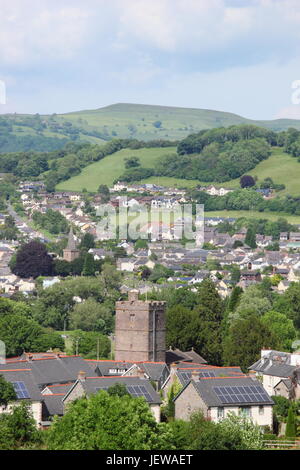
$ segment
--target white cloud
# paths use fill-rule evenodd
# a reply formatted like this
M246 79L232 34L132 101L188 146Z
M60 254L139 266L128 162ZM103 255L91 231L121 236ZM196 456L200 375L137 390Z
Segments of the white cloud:
M3 64L17 65L30 64L44 58L48 60L64 59L72 57L81 46L83 41L87 34L90 12L83 7L76 6L76 2L70 5L69 2L51 2L44 0L1 0L0 20L1 24L0 35L0 59Z

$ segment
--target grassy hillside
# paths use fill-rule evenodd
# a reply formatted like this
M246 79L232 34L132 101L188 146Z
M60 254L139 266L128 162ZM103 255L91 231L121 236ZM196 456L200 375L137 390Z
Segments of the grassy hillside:
M208 129L218 127L243 124L247 123L257 125L278 131L287 129L292 126L300 130L300 120L290 120L284 119L269 121L258 121L247 119L236 114L211 110L134 104L121 103L94 110L89 110L57 116L56 119L60 120L66 119L74 123L74 125L93 126L108 132L109 136L113 132L119 137L125 138L130 136L142 140L156 139L158 138L175 140L183 138L189 134L204 129ZM161 121L161 127L157 129L154 125L157 121Z
M94 110L86 110L64 114L42 115L22 115L14 114L1 116L1 120L10 126L8 137L11 141L11 147L7 147L7 140L0 141L0 151L11 151L26 150L32 148L39 150L45 150L41 142L29 142L23 139L28 135L32 138L69 139L82 140L100 144L115 137L120 138L134 138L147 141L154 139L179 140L202 129L209 129L218 127L243 124L252 124L262 126L276 131L285 130L292 127L300 130L300 120L289 120L285 119L269 121L257 121L248 119L232 113L201 109L170 107L121 103ZM59 147L59 142L52 142L53 146ZM5 127L5 132L9 131ZM18 142L14 141L18 138Z
M124 163L124 159L131 156L136 156L140 158L142 167L154 168L157 160L161 156L171 153L176 152L176 147L169 147L167 148L155 148L135 150L126 149L120 151L86 167L81 174L59 184L57 188L61 190L81 191L84 187L91 191L96 191L100 184L104 184L111 185L123 172L125 168ZM290 194L291 195L300 195L300 189L299 185L300 177L300 164L297 159L284 152L278 148L273 148L272 154L268 159L261 162L252 170L247 173L258 177L258 182L262 182L267 177L271 177L276 184L280 183L285 184L286 189L278 193L280 195ZM214 184L219 187L240 188L239 178L224 183L206 182L201 182L197 180L186 180L177 178L163 177L152 177L141 181L144 183L155 183L163 186L176 187L194 187L200 184L206 186L210 184Z
M263 219L267 219L275 222L279 218L285 218L289 223L294 224L300 224L300 216L297 216L288 214L272 212L247 211L229 211L225 210L223 211L209 211L205 212L205 217L216 217L239 218L243 217L248 218Z
M81 191L84 187L89 191L97 191L100 184L112 185L113 181L119 177L125 171L125 158L135 156L139 158L142 167L154 168L157 160L160 156L176 152L176 147L166 147L164 148L145 148L137 150L125 149L108 156L99 161L88 166L78 175L66 181L61 182L57 187L58 190Z

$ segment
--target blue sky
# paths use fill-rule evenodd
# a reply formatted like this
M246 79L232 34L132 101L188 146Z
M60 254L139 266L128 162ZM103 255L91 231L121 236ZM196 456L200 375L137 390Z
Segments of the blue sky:
M118 102L127 102L213 109L234 112L250 118L269 119L280 117L300 118L300 106L292 103L292 83L300 78L300 0L79 0L0 0L0 79L6 82L7 104L0 104L0 112L57 113L86 109L93 109Z

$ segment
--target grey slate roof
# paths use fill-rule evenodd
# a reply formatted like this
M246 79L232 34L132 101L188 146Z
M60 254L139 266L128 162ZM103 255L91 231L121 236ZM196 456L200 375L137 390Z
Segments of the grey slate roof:
M208 362L193 350L185 352L182 351L178 349L169 349L166 353L166 362L167 364L171 364L177 362L193 362L201 364L204 364Z
M29 396L29 400L34 401L42 401L43 397L36 383L35 382L33 374L30 370L24 370L20 371L7 369L7 370L3 369L3 365L0 365L0 375L2 375L6 381L11 383L14 382L23 382L28 392Z
M181 384L185 386L191 381L193 371L197 369L198 379L202 380L201 379L201 374L209 372L213 373L216 377L220 377L240 375L244 375L239 367L225 367L227 368L208 366L203 367L199 366L201 367L197 367L178 369L177 370L176 374Z
M262 385L259 381L258 381L246 376L241 378L230 378L200 379L198 382L192 381L189 383L194 386L197 392L204 402L208 407L238 406L261 405L274 405L273 401L266 393ZM246 403L234 402L229 404L225 404L221 402L214 390L214 387L228 386L230 387L237 386L241 387L246 386L252 386L254 385L261 388L263 395L267 398L263 401L251 402ZM186 389L183 389L182 393ZM179 395L174 399L176 399Z
M145 400L150 404L161 404L161 400L159 395L154 389L149 380L137 377L131 376L126 376L122 377L87 377L84 381L80 381L84 389L87 396L97 393L100 389L105 390L117 384L122 384L126 386L143 386L146 388L147 392L151 398ZM75 388L79 381L77 381L71 389Z
M86 360L87 363L92 370L99 376L106 376L115 375L117 374L108 372L112 369L116 369L120 371L120 375L125 371L127 370L135 364L135 362L131 362L107 360Z
M56 415L61 416L64 414L64 409L63 400L64 396L63 394L61 395L47 395L43 397L44 402L43 411L43 418L46 419L48 418Z
M74 382L77 380L79 371L84 371L88 375L93 375L93 370L84 359L79 356L62 356L59 358L54 358L40 359L29 361L24 360L22 361L10 362L1 366L1 369L31 369L34 380L41 390L46 387L45 386L57 383L63 383Z
M265 356L261 358L255 363L248 368L249 369L263 374L268 375L285 378L291 377L293 373L298 367L290 364L290 354L288 353L271 350Z

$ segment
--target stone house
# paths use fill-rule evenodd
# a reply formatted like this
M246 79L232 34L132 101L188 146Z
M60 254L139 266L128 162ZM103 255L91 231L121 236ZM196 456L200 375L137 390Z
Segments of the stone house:
M250 419L256 424L262 427L267 426L272 429L273 425L273 415L272 408L274 403L265 391L260 382L244 375L235 375L221 376L203 376L199 378L199 373L192 373L191 379L178 394L174 399L175 407L175 419L189 420L193 412L201 411L205 418L214 422L218 422L225 418L231 413L244 416Z

